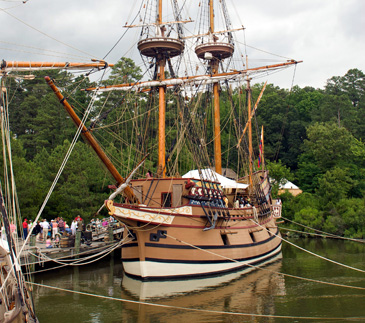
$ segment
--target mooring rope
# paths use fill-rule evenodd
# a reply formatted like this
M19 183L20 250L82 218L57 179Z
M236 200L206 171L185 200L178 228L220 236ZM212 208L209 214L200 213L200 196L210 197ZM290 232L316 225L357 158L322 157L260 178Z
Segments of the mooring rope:
M150 306L173 309L189 311L211 314L229 315L236 316L260 317L267 318L295 319L312 320L337 320L341 321L346 320L364 320L364 317L327 317L293 316L275 315L257 314L237 312L225 311L212 310L195 308L191 308L179 306L162 304L151 303L147 302L130 300L126 299L89 293L78 291L71 290L48 285L35 283L33 282L27 281L27 283L35 286L48 288L54 290L66 292L92 297L134 304Z
M314 231L319 232L328 237L339 239L347 240L356 242L365 243L365 240L363 239L358 239L343 237L333 234L322 231L305 225L291 220L284 217L280 217L284 220L292 223L297 225ZM295 231L289 229L283 228L284 230L293 231ZM307 232L300 231L296 231L301 233L305 233ZM310 233L308 234L312 234L314 233Z
M105 256L109 254L113 251L129 241L124 242L126 241L121 240L121 241L115 244L105 247L100 247L95 250L102 249L101 251L95 254L79 259L75 260L76 259L65 259L63 258L68 258L71 256L67 256L56 258L51 258L41 251L41 249L37 248L39 253L35 254L31 252L29 252L29 254L41 260L39 261L50 261L58 263L64 265L82 265L91 263L100 259L102 258L97 258L97 259L91 262L87 262L79 264L79 263L97 257L101 256L99 255ZM85 251L80 253L71 255L74 257L77 256L80 256L89 252L90 251ZM34 263L29 263L29 265L38 263L36 262ZM60 259L64 259L64 262L60 261ZM66 261L70 261L71 262L66 262Z
M324 284L333 286L349 288L354 289L365 290L365 287L360 287L347 285L328 282L297 276L285 273L282 273L263 268L260 266L255 265L247 263L243 264L246 265L250 267L267 271L276 274L284 276L312 282ZM237 263L241 264L243 263L239 261L213 252L208 250L206 250L196 246L177 238L171 236L165 233L165 237L166 236L179 242L187 245L191 247L224 259Z
M90 255L90 256L75 260L73 259L72 258L73 262L68 263L60 261L56 258L51 258L46 255L47 254L41 253L39 254L41 255L43 260L46 260L58 263L59 264L64 265L77 266L89 264L99 260L112 252L123 245L124 244L129 242L133 240L131 240L125 241L128 236L125 239L121 240L117 243L110 246L96 254ZM85 260L87 260L95 258L95 257L99 257L89 262L85 262ZM83 253L79 253L72 256L78 256L82 254Z
M344 264L341 263L325 257L317 254L299 246L276 234L272 232L270 233L277 237L289 244L301 250L306 252L319 258L335 264L346 268L354 270L360 272L365 273L365 270L360 269ZM254 221L251 218L250 220L262 228L266 230L267 230L267 228Z

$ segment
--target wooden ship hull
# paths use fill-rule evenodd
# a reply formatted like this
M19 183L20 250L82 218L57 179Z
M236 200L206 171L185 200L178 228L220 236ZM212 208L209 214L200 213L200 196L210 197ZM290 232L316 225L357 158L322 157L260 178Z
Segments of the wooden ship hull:
M133 236L122 248L122 260L126 274L135 277L145 280L174 279L216 275L249 267L265 262L281 253L281 243L280 234L275 222L277 214L269 203L265 202L265 206L248 206L241 208L229 207L233 201L228 195L229 201L228 208L223 202L219 188L219 183L185 178L162 178L164 179L135 180L131 181L132 189L139 198L147 204L136 205L115 203L111 200L105 201L110 214L125 224L124 237ZM146 192L153 191L148 199ZM203 194L199 196L199 192L204 190Z

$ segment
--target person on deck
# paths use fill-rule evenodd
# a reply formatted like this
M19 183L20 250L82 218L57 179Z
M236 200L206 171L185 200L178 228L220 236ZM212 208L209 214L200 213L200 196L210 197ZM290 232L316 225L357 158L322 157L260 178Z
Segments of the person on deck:
M226 207L228 208L229 203L228 199L226 195L224 195L223 198L224 202Z
M12 235L14 240L16 240L17 236L17 229L15 224L13 223L11 223L10 226L10 231Z
M149 179L153 178L153 174L152 173L149 169L148 172L146 174L146 178Z
M237 198L234 203L234 208L239 208L239 199Z
M28 226L27 219L25 218L22 224L23 228L23 231L24 239L26 239L28 234Z

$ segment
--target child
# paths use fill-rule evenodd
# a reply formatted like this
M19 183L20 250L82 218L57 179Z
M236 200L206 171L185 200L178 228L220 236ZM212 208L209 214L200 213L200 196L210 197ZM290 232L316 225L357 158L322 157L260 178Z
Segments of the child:
M52 244L51 239L49 236L46 241L46 248L53 248Z

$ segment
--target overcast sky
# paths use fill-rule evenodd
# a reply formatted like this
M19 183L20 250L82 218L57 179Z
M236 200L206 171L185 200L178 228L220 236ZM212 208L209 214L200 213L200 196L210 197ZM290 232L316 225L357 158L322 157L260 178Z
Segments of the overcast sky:
M226 0L232 22L233 28L243 25L247 29L236 33L237 40L250 46L247 50L250 60L263 59L263 54L252 48L254 47L283 57L264 54L275 63L285 57L305 61L296 68L294 83L301 87L308 86L323 88L329 78L333 76L342 76L351 68L358 68L365 72L364 56L365 52L365 0L232 0ZM25 4L16 0L0 0L0 59L28 61L85 61L92 57L103 58L114 45L126 30L123 26L126 22L131 23L139 9L142 0L28 0ZM115 63L122 55L139 60L139 53L133 46L138 39L139 31L132 28L106 59L109 63ZM268 77L270 83L286 88L291 86L294 68ZM195 6L200 1L194 0L188 5L183 15L190 15L193 21L196 17ZM194 31L194 27L186 27Z

